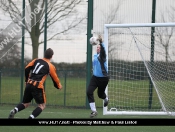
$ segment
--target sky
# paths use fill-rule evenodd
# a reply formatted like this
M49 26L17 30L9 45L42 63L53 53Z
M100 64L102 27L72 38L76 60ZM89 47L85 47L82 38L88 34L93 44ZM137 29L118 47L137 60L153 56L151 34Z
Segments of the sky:
M52 61L57 62L79 63L84 62L86 61L87 49L87 37L86 35L87 31L87 27L86 20L84 23L74 30L72 31L68 34L62 34L61 36L62 40L56 40L48 41L47 44L47 48L50 48L49 47L54 49L55 54ZM147 23L151 21L151 16L152 0L123 0L121 3L115 19L115 23ZM112 9L115 8L118 3L119 0L94 0L94 27L93 32L97 33L99 32L103 32L105 22L106 23L107 23L106 16L109 16ZM157 3L156 10L156 21L159 22L161 18L160 15L161 12L165 13L169 10L171 5L175 5L175 1L173 0L157 0L156 5ZM0 28L3 29L8 26L11 21L10 20L10 19L6 13L2 12L1 14L0 12ZM32 50L30 39L28 34L26 32L25 37L26 35L25 41L26 45L25 46L25 55L31 58ZM56 31L63 27L64 21L61 23L56 23L55 25L48 29L48 38ZM77 6L78 13L82 15L87 15L87 2L84 0L81 5ZM43 56L43 44L41 44L39 48L39 57L42 58ZM93 50L93 54L96 50L96 47L94 45ZM42 35L41 38L42 40L44 35ZM69 40L65 39L69 38ZM19 45L21 45L20 42ZM167 20L168 22L168 17Z

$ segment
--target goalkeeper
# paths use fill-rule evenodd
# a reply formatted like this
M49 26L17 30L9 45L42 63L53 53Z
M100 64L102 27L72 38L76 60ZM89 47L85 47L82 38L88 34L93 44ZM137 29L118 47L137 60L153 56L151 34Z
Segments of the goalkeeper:
M97 45L97 54L94 54L93 59L93 76L91 78L89 85L87 89L87 95L90 107L92 112L91 112L90 116L91 118L96 116L97 114L97 112L94 98L94 94L93 94L96 88L98 88L97 91L98 97L104 100L104 106L105 108L108 104L108 98L106 94L105 93L106 86L108 85L109 79L107 71L106 54L104 44L103 44L101 36L98 36L98 39L100 43L101 44Z
M22 103L18 104L15 108L11 110L8 118L10 119L14 118L14 115L22 110L23 110L29 106L33 98L35 99L35 101L38 105L39 106L35 109L33 111L29 117L27 118L29 119L33 119L40 115L43 110L44 110L46 103L46 97L43 84L44 84L45 81L48 74L50 74L50 78L51 77L55 87L58 89L61 89L62 87L62 86L56 72L56 70L53 64L50 63L50 60L54 54L52 49L50 48L46 50L44 54L44 58L42 59L35 59L30 62L25 68L25 77L26 87L25 89ZM31 72L31 74L29 73ZM29 75L30 74L30 77Z

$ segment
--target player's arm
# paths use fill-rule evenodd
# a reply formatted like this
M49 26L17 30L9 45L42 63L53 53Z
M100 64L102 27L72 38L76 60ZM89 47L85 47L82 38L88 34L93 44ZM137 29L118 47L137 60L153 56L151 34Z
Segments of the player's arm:
M106 60L106 55L105 48L103 43L101 43L100 46L101 46L100 53L100 58L104 63Z
M25 68L25 82L27 82L29 77L30 71L33 67L34 63L36 59L32 60Z
M55 88L60 89L62 88L62 86L60 81L58 77L56 72L56 68L52 65L50 65L50 76L53 82Z

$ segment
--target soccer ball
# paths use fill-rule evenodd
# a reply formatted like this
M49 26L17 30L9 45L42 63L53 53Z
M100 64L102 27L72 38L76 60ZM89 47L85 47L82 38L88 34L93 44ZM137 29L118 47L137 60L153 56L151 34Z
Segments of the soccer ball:
M90 40L89 40L91 45L93 46L99 44L99 41L97 37L91 37Z

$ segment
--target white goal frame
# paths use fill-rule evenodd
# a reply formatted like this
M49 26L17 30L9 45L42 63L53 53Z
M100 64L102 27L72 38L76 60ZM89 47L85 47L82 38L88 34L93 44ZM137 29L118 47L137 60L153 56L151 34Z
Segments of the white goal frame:
M175 23L137 23L133 24L104 24L104 45L105 43L107 58L108 56L108 29L111 28L129 28L136 27L134 28L139 27L175 27ZM112 108L109 110L108 111L108 107L104 107L103 105L103 115L170 115L168 114L173 115L171 114L173 113L174 116L175 111L171 113L169 113L165 111L156 111L158 112L154 111L155 112L147 111L117 111L117 109L116 108ZM105 91L108 96L108 86L107 86ZM158 97L159 99L159 101L161 101L160 97ZM108 66L108 61L107 64ZM109 98L110 100L110 97Z

